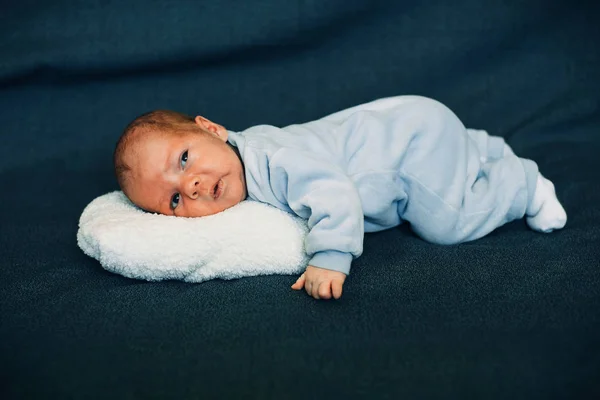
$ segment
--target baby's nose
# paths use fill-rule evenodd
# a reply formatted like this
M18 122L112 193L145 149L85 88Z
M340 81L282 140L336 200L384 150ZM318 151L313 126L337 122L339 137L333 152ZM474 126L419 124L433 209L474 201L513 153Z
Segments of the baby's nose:
M188 181L187 188L187 193L190 198L194 199L198 198L200 189L199 179L197 177L193 177Z

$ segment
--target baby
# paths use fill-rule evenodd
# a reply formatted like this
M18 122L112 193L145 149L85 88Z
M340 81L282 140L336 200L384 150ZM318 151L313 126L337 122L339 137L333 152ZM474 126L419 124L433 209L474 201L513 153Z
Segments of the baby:
M253 126L241 132L233 132L201 116L192 117L170 111L155 111L140 116L127 126L116 147L114 155L115 170L120 187L132 202L146 211L183 217L199 217L214 214L236 205L247 198L266 203L306 219L309 229L305 242L305 249L310 258L309 266L291 288L305 291L316 299L339 298L353 259L362 253L364 232L374 232L394 227L406 221L417 235L430 242L441 244L455 244L478 239L505 223L526 216L528 225L536 231L547 232L564 227L567 217L555 194L553 184L542 176L533 161L517 157L504 140L481 131L467 130L453 112L437 101L417 96L400 96L377 100L342 111L312 122L279 128L267 125Z

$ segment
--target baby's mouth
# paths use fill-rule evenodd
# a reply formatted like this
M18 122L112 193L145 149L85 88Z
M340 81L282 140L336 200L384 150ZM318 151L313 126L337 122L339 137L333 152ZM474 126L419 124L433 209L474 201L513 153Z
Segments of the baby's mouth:
M214 187L212 192L214 200L217 200L222 194L224 186L223 180L221 178Z

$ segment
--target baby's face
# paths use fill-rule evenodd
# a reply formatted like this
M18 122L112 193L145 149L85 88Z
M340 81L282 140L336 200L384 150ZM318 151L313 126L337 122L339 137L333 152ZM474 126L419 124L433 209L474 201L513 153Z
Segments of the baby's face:
M187 217L200 217L218 213L237 204L246 198L246 189L243 165L234 150L226 143L227 131L221 126L197 117L198 130L179 133L169 133L153 132L146 135L136 143L126 156L127 161L131 168L131 178L127 185L127 194L136 205L150 212Z

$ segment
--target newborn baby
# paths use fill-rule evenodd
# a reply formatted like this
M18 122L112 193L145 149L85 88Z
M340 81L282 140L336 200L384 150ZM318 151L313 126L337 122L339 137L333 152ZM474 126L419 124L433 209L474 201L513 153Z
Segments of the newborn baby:
M342 111L312 122L284 127L258 125L239 132L233 132L201 116L192 117L172 111L154 111L140 116L128 125L117 144L114 155L115 172L121 189L132 202L146 211L182 217L199 217L218 213L248 198L265 203L307 219L309 230L304 245L310 259L309 266L291 288L305 291L316 299L339 298L352 261L362 253L364 232L374 232L394 227L406 221L417 235L430 242L441 244L455 244L478 239L505 223L526 216L528 225L536 231L547 232L564 227L567 217L555 194L553 184L542 176L533 161L517 157L503 139L480 131L467 130L454 113L437 101L417 96L401 96L378 100Z

